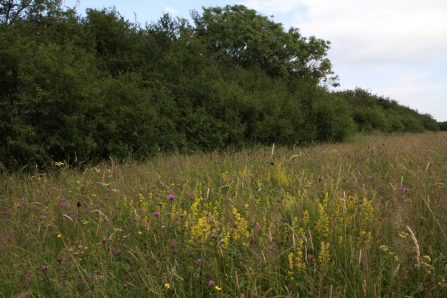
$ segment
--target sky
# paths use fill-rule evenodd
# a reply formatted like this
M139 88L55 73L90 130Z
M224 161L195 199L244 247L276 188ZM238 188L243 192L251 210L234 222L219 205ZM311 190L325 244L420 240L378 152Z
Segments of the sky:
M440 122L447 121L447 0L238 0L214 0L166 0L162 1L146 0L128 0L124 1L112 0L64 0L64 5L70 7L77 6L77 12L83 14L86 8L99 8L115 6L122 16L132 22L136 20L141 24L156 22L165 13L189 19L189 11L195 10L201 13L203 7L210 7L241 4L255 10L260 14L269 17L273 15L273 21L283 24L285 31L292 27L298 28L304 37L314 36L331 42L331 48L328 52L328 57L332 63L335 74L339 76L340 90L359 88L368 90L372 93L392 99L421 113L427 113Z

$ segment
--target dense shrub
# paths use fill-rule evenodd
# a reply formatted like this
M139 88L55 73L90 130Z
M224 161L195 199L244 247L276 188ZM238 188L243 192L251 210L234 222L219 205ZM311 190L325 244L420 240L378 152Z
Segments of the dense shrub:
M7 169L16 170L27 165L47 166L59 161L71 163L90 162L94 163L109 159L144 158L160 152L194 152L272 143L288 146L310 144L316 142L341 142L357 131L408 132L437 131L441 126L429 115L422 115L393 101L360 89L330 92L324 86L337 84L326 55L330 43L314 38L305 39L295 27L286 32L282 26L240 5L205 9L203 16L193 12L194 27L185 19L163 15L158 22L141 27L126 20L114 9L88 9L85 17L81 17L73 10L63 10L51 0L32 7L32 19L27 14L30 10L17 10L13 17L0 15L0 41L0 161ZM221 32L235 25L248 29L235 32ZM9 10L0 10L1 15Z

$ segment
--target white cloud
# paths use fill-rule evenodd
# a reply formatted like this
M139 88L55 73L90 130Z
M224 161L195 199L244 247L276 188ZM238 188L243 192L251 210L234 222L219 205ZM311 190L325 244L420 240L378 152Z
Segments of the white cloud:
M164 8L164 12L165 11L173 15L177 16L179 15L178 11L174 8L171 7L171 6L167 6Z
M304 36L315 36L332 42L331 56L340 62L368 63L397 64L416 64L443 58L443 54L447 53L447 1L433 0L415 0L411 1L393 0L371 0L367 1L343 0L246 0L241 3L264 14L281 13L296 11L298 7L304 7L308 9L296 12L294 25L300 29Z
M447 0L445 5L438 1L397 1L377 0L375 1L335 1L331 2L319 1L309 2L309 13L306 20L297 22L296 26L301 29L304 35L311 35L330 40L333 48L332 55L338 61L344 63L348 62L352 63L397 64L413 65L443 58L447 50Z
M313 36L331 41L331 49L327 55L333 64L335 73L339 75L342 89L359 86L381 95L387 96L424 113L430 113L438 120L447 120L447 74L438 70L442 67L447 68L447 1L443 0L286 0L245 0L243 4L264 14L283 13L294 13L293 26L299 28L303 36Z
M390 81L389 85L381 89L380 92L393 98L398 100L402 104L417 110L422 113L429 113L436 119L439 121L443 121L447 120L447 87L444 83L432 82L430 72L409 72L397 74L395 78Z

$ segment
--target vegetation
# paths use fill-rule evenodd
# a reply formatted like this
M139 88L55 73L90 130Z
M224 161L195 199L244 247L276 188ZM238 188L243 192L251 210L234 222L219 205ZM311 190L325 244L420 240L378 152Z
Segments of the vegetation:
M328 88L339 83L326 56L330 43L315 37L303 37L297 28L285 29L270 19L240 5L202 9L204 13L192 12L193 25L186 20L164 14L157 23L143 25L126 20L114 9L90 9L82 16L72 9L63 9L60 0L42 0L22 1L2 0L0 6L0 163L5 171L52 167L57 162L65 162L71 165L96 164L111 158L121 161L127 158L144 159L162 152L194 153L275 144L287 146L344 141L358 131L407 132L438 131L440 125L429 115L422 115L389 99L374 95L362 89L333 92Z
M296 27L286 31L281 25L241 5L209 8L191 14L193 23L164 14L157 23L143 25L123 19L115 9L88 9L83 17L72 9L62 9L60 0L0 0L0 249L0 297L412 297L447 297L446 248L447 215L445 205L447 150L445 133L404 134L447 130L446 122L438 123L433 118L363 89L332 91L338 81L326 56L330 43L313 37L303 37Z
M445 244L447 240L447 215L445 207L447 156L447 134L428 134L394 137L377 136L359 143L329 144L306 148L262 148L217 154L159 156L142 163L111 163L88 167L81 171L69 168L67 164L57 163L59 169L45 174L36 171L33 175L3 174L0 180L0 254L0 284L2 297L328 297L445 297L447 293Z

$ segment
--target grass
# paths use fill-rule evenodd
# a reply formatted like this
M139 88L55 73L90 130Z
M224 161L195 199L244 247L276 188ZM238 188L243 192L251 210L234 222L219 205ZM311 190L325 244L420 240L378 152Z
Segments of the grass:
M363 142L290 149L280 148L264 148L233 153L184 156L161 156L142 163L104 164L81 171L67 168L61 163L58 170L26 176L2 174L0 188L0 279L1 297L443 297L447 296L447 263L446 248L447 211L445 204L447 197L447 135L440 133L411 136L388 137L378 136Z

